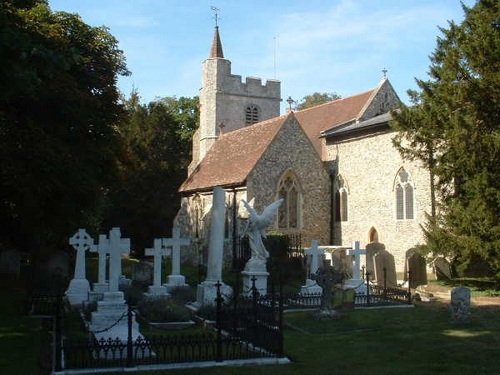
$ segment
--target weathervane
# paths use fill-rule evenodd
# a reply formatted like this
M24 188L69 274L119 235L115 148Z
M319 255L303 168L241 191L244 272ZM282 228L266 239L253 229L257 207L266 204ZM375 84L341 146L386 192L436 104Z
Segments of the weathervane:
M215 26L218 27L218 22L219 18L218 13L220 10L220 9L214 6L211 6L211 10L214 11L214 17L213 17L215 21Z

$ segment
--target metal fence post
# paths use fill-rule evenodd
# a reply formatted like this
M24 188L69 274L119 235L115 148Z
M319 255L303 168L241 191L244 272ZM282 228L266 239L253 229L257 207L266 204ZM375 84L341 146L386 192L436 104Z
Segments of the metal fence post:
M383 297L385 301L387 298L387 271L386 267L383 268L384 282L384 288Z
M411 283L412 281L411 276L412 272L410 269L408 272L408 304L411 304L412 299L411 296Z
M128 304L128 309L127 314L128 322L127 320L128 325L127 346L127 356L126 367L133 367L134 365L133 350L132 327L132 321L133 315L131 302L129 299Z
M279 341L278 356L281 358L285 356L284 351L284 343L283 322L283 312L284 308L283 306L284 302L283 289L283 277L280 273L279 280L279 289L280 287L279 294L279 326L278 324L279 332L279 337L280 343Z
M366 303L368 307L370 304L370 289L369 285L370 275L371 274L368 270L365 275L366 275Z
M57 371L62 370L62 320L63 298L62 294L59 289L56 299L55 325L54 327L55 333L55 346L54 344L55 352L55 370Z

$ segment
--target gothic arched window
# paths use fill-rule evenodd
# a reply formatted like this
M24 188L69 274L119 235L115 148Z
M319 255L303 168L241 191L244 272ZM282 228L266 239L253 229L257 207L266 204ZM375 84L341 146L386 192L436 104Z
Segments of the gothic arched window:
M395 193L396 207L396 220L409 220L414 219L414 185L411 177L407 171L403 168L401 168L396 176L394 189Z
M335 187L335 221L339 222L348 220L348 194L347 185L343 177L339 175L336 180Z
M252 104L246 107L245 116L245 121L246 125L251 125L260 121L260 110L258 106Z
M278 225L279 229L299 229L300 225L300 216L301 212L300 208L301 196L301 190L297 179L294 173L289 170L281 179L278 186L278 198L284 199L278 211Z

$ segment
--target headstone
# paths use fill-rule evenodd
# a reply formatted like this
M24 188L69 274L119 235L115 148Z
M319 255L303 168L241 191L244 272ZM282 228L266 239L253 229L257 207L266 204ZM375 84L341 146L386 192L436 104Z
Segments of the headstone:
M409 272L409 279L407 273L405 273L405 280L409 280L410 288L415 288L421 285L427 285L427 267L425 258L420 254L414 250L408 250L407 253L406 265L405 269Z
M207 265L207 275L205 281L198 285L197 290L197 297L196 306L199 307L207 305L214 305L217 294L217 285L220 284L221 293L226 296L232 296L232 288L222 282L222 276L223 251L224 241L225 209L225 191L220 187L214 187L213 192L212 217L211 221L209 245L209 251Z
M71 306L76 307L81 306L82 302L87 300L90 287L88 280L86 278L86 264L85 253L90 250L94 243L94 239L83 229L79 229L78 232L69 239L69 244L77 251L75 266L74 277L70 282L69 286L66 292L67 299Z
M103 293L109 291L109 285L106 280L107 261L107 257L109 253L110 246L110 242L106 235L101 234L99 237L99 243L91 247L90 252L98 252L98 282L93 284L93 293Z
M377 285L382 287L393 288L397 287L397 279L395 263L394 256L386 250L380 250L374 257L375 278Z
M22 254L18 250L12 249L8 249L0 252L0 275L11 278L19 278L21 269L21 264Z
M164 248L162 244L162 239L154 239L154 247L145 250L145 255L154 257L153 286L149 286L149 295L167 295L167 289L161 285L162 279L162 261L164 256L170 255L169 249Z
M162 240L163 246L167 247L171 247L172 259L172 273L168 276L167 281L164 285L167 289L168 292L177 287L187 286L185 280L185 276L181 275L180 270L180 251L182 246L187 246L191 244L190 239L186 238L181 238L180 233L180 228L174 227L172 231L172 238L166 238Z
M305 250L305 254L308 255L309 261L309 270L305 285L301 287L301 294L321 294L323 290L321 286L317 282L311 278L311 275L315 275L320 267L324 265L320 261L324 255L325 251L318 247L318 240L311 240L311 248Z
M451 265L450 264L445 258L441 257L437 257L434 261L434 267L435 273L437 280L450 280L452 277Z
M375 271L373 258L379 251L384 250L385 250L385 246L383 243L377 242L371 242L366 245L366 263L365 272L369 272L372 277L375 275Z
M154 280L154 263L152 264L146 261L141 261L132 265L132 281L138 284L143 285L149 285L153 284Z
M360 249L360 245L359 241L353 241L352 248L347 251L348 255L355 259L351 262L353 265L353 275L351 279L346 280L343 286L344 289L355 289L357 293L365 293L366 291L365 283L361 275L361 255L366 255L366 249Z
M130 254L130 239L122 239L121 236L120 228L114 228L110 231L109 240L109 252L110 256L109 269L109 292L115 292L119 290L119 281L122 274L122 254Z
M470 315L471 292L469 288L459 287L455 288L451 291L451 321L454 323L464 323L468 322Z
M50 276L56 276L64 278L69 277L70 257L66 252L62 251L56 251L49 256L48 263L48 271Z

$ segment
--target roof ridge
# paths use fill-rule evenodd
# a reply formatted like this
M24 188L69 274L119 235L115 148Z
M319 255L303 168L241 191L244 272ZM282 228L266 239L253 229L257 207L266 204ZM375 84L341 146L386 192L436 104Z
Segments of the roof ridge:
M369 90L363 91L363 92L348 96L349 97L335 99L327 102L310 107L297 111L296 112L296 113L300 112L304 112L306 111L315 109L322 106L330 105L333 103L335 103L343 101L357 97L372 92L378 88L378 85L377 87Z

